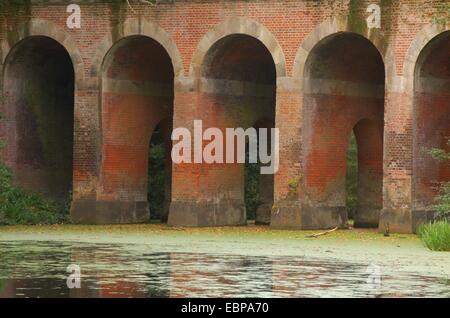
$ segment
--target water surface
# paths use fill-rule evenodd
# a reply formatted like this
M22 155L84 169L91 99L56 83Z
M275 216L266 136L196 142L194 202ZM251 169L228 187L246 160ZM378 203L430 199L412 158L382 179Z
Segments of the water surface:
M278 256L230 255L208 253L176 253L161 252L156 248L145 246L138 248L129 244L98 244L90 243L33 241L7 242L0 242L0 297L201 297L380 297L384 296L407 297L450 297L450 284L448 278L421 276L414 273L396 272L394 267L388 270L377 268L375 264L339 262L334 259L315 259L298 256ZM81 267L81 288L68 289L67 284L67 268L72 263Z

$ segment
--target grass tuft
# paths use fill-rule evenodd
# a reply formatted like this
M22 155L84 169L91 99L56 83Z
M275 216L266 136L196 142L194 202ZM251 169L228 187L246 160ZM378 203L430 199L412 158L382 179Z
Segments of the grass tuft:
M437 221L430 223L421 225L419 229L419 236L423 242L430 250L437 251L450 251L450 223L445 220L443 221Z

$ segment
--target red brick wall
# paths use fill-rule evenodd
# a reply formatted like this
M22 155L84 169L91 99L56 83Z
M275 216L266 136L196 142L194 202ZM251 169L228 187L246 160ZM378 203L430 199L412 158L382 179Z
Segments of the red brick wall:
M449 150L448 140L450 139L450 92L449 88L450 70L449 60L450 44L450 32L447 32L429 43L420 56L415 75L415 88L414 105L415 109L414 140L414 157L413 172L414 180L413 199L415 204L414 209L423 209L435 203L435 197L438 192L440 183L450 181L450 162L440 162L432 158L429 152L433 148L437 148Z
M346 207L346 193L345 184L347 160L347 152L351 131L354 130L358 144L359 209L358 216L368 209L381 209L382 205L383 128L384 67L383 62L376 48L367 40L360 36L343 33L323 39L311 53L306 65L303 107L303 163L304 189L309 204L327 207Z
M103 66L102 101L102 146L101 179L101 192L97 195L100 200L113 200L147 202L147 186L149 145L154 130L161 121L167 118L171 120L173 109L173 68L168 55L157 42L145 37L128 37L118 43L108 54Z
M192 126L192 119L202 120L203 131L211 127L219 128L222 132L224 147L226 143L226 128L244 128L255 127L258 121L267 118L273 122L275 111L275 65L270 53L260 41L246 35L228 36L216 44L208 51L204 62L201 66L200 91L196 96L197 110L193 118L191 114L187 119L187 127ZM244 165L239 163L231 164L225 163L226 155L224 150L222 159L224 163L206 164L182 164L174 169L174 180L183 180L196 179L195 189L199 192L193 192L191 187L174 187L173 200L178 201L209 202L213 204L240 204L243 213L244 203ZM237 151L235 143L235 157Z
M12 169L16 182L29 189L36 190L40 193L51 197L62 198L67 197L72 187L73 122L74 84L74 73L70 58L63 46L56 41L45 37L33 37L28 41L21 42L8 57L4 80L4 97L5 109L2 116L4 121L5 129L5 141L6 162Z
M42 19L60 29L69 38L63 44L73 43L79 53L70 52L74 64L83 66L82 71L76 70L74 137L74 198L91 200L120 197L119 193L127 193L135 198L142 194L146 152L144 148L153 126L161 118L158 109L169 102L148 97L101 94L102 64L106 52L98 48L109 38L111 43L117 43L126 31L119 24L127 19L140 17L157 25L167 33L180 53L183 72L175 79L174 96L174 126L191 127L193 119L205 119L207 124L236 125L242 117L240 105L262 105L267 103L254 99L234 98L201 93L199 80L191 76L190 69L198 63L193 57L202 38L219 24L232 17L244 17L255 21L266 28L277 41L278 47L268 47L269 52L282 51L286 68L286 77L277 73L276 125L280 130L280 169L275 178L275 201L280 202L286 200L301 201L311 186L319 185L323 188L334 178L326 172L315 178L320 160L307 160L305 148L308 142L321 139L319 135L321 125L328 129L332 145L324 158L325 171L342 176L345 168L342 160L326 161L327 157L343 157L349 129L361 118L368 116L358 105L378 104L378 101L363 101L359 98L320 96L320 102L329 98L334 108L328 108L318 117L304 118L312 111L308 103L319 101L319 96L303 95L303 73L294 78L299 48L308 40L317 44L326 31L316 31L334 17L345 17L345 30L361 34L372 42L381 53L387 71L384 79L387 85L384 107L384 182L383 201L384 209L408 214L411 209L413 175L416 168L422 175L420 164L413 165L413 154L418 157L415 145L428 145L427 139L415 138L413 132L413 101L404 67L411 58L408 53L419 32L430 23L433 15L442 16L441 1L402 0L398 1L255 1L179 1L168 3L164 1L156 6L134 4L132 11L124 1L121 5L113 3L82 3L82 28L70 30L66 26L66 4L59 3L17 7L0 6L0 40L8 45L0 47L3 58L22 36L18 30L32 19ZM233 197L240 197L241 168L230 166L223 171L214 166L174 165L173 170L173 200L194 200L204 197L213 197L225 187ZM240 79L256 83L252 57L243 58L231 52L244 52L244 47L238 44L229 48L229 59L242 58L238 68L248 77ZM342 67L340 80L354 81L353 76L360 73L348 63L353 63L350 53L340 52L348 58L323 68L331 73ZM381 30L368 30L365 23L367 6L372 3L381 4ZM147 80L153 80L153 75L160 79L163 72L157 69L155 60L152 72L144 72L151 63L144 51L137 50L143 54L136 57L138 66L126 69L140 71ZM448 98L440 96L417 96L418 105L434 103L445 111ZM346 113L338 117L335 111L345 101ZM429 116L418 121L432 127L433 117ZM374 56L359 56L370 66ZM251 118L257 121L256 108L248 109ZM305 181L306 189L295 187L299 180ZM224 74L228 64L223 64L216 72ZM121 104L130 112L120 117ZM441 181L448 176L446 168L439 175ZM368 67L364 74L368 79L374 72ZM125 50L127 56L136 54L136 50ZM5 124L0 126L0 134L5 134ZM374 115L379 126L380 114ZM126 74L129 80L137 74ZM106 156L115 150L118 155ZM338 53L332 48L327 54ZM131 148L135 154L127 157ZM127 176L120 177L119 170ZM217 60L213 68L221 64ZM318 129L307 132L313 126ZM342 118L339 125L336 118ZM308 174L308 167L314 173Z

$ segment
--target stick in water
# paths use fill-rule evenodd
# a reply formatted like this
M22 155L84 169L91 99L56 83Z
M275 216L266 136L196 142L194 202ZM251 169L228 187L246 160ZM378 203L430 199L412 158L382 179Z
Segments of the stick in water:
M339 228L337 227L336 227L332 229L324 232L319 233L306 236L308 238L315 238L321 236L326 235L335 231Z

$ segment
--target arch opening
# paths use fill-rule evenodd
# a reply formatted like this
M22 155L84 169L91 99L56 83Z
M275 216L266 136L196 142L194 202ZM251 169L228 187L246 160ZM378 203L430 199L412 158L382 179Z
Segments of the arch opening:
M73 161L74 96L75 77L73 64L69 54L61 44L52 38L44 36L31 36L24 39L14 46L6 59L3 86L5 107L4 112L5 137L6 141L5 150L5 156L6 162L12 169L15 182L27 189L45 196L51 199L68 200L72 189Z
M306 61L303 88L303 133L304 183L307 209L311 211L317 224L304 225L313 227L346 226L348 218L346 202L347 196L347 153L350 134L354 132L357 144L358 169L357 186L357 200L354 219L356 227L377 227L379 215L382 205L383 130L384 124L384 65L381 55L373 44L361 35L348 32L341 32L323 39L314 47Z
M204 128L215 127L220 128L225 138L227 128L240 128L247 129L272 128L275 121L276 75L276 68L271 54L261 41L251 36L243 34L232 34L221 39L214 44L207 53L201 68L201 91L200 106L202 110ZM223 219L217 223L230 224L243 224L250 218L260 224L270 224L270 208L273 203L273 176L260 175L259 163L251 164L245 163L207 165L209 177L205 182L204 194L210 198L217 198L226 205L233 208L225 209ZM263 128L262 123L268 126Z
M450 30L435 37L423 48L417 59L414 76L414 85L413 150L413 210L424 218L429 219L433 217L433 207L436 203L436 199L441 185L450 181L450 162L435 160L429 152L434 148L450 151L450 61L449 57L450 47Z
M151 213L151 219L156 221L167 222L171 198L172 171L171 148L172 150L171 130L171 122L166 118L161 121L156 127L150 139L148 171L148 200Z
M159 203L154 201L149 205L148 200L155 196L149 192L155 178L160 177L161 171L155 171L149 168L150 155L153 151L152 147L159 134L165 145L164 156L170 153L171 144L166 141L170 139L170 126L173 120L174 72L170 57L161 44L146 36L137 35L124 38L115 44L106 55L103 66L102 75L102 166L101 170L102 192L99 198L111 211L104 222L125 223L147 222L150 218L150 211L149 206L157 207ZM167 160L159 158L165 162L154 163L166 172L161 175L168 175ZM155 214L166 220L165 212L155 210Z

